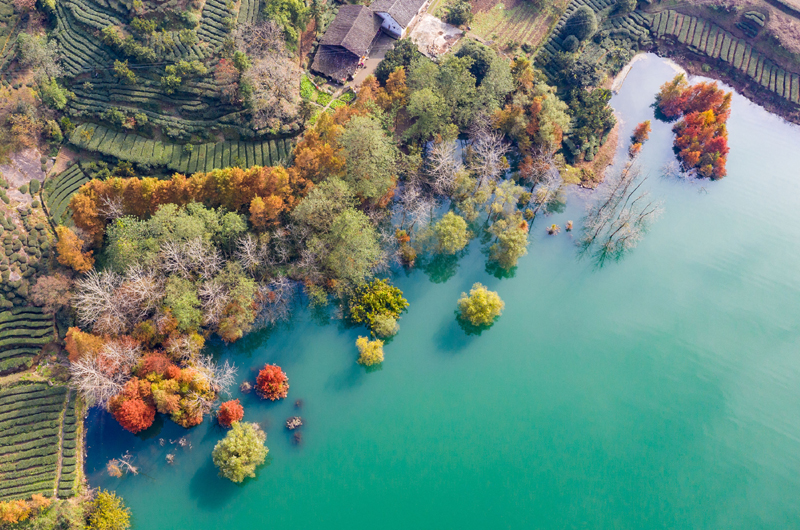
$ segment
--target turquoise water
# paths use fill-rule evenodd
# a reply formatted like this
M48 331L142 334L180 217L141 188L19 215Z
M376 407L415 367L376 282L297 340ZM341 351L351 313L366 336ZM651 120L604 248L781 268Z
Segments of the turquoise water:
M800 528L800 360L797 327L800 314L800 172L796 163L800 130L735 95L730 123L729 176L720 182L686 182L661 178L658 170L672 158L670 125L656 122L641 156L652 194L664 201L665 212L638 247L624 261L596 270L589 261L579 260L571 235L546 236L543 221L534 226L529 255L522 259L514 277L500 280L488 274L477 242L447 281L433 284L421 270L395 278L411 304L381 370L369 374L355 364L354 339L365 330L318 325L306 311L299 311L288 329L252 335L232 346L212 345L213 349L240 366L240 380L251 379L264 362L278 362L290 377L289 399L273 405L244 395L245 419L259 422L267 429L271 463L241 487L217 477L209 454L224 432L208 422L188 432L168 422L148 440L124 433L106 413L90 416L88 471L91 484L117 490L133 510L135 529L194 529L287 528L291 529L528 528L644 529L665 528L725 529ZM675 74L668 64L652 55L635 64L620 93L612 99L626 138L638 122L652 117L651 103L658 86ZM477 280L500 292L507 310L494 327L478 336L465 336L453 317L457 297ZM102 474L105 461L130 450L143 473L118 480ZM282 424L302 398L303 444L295 447ZM547 224L581 220L584 192L575 191L565 211L546 220ZM192 448L177 448L168 442L186 434ZM168 451L176 454L174 466L163 463Z

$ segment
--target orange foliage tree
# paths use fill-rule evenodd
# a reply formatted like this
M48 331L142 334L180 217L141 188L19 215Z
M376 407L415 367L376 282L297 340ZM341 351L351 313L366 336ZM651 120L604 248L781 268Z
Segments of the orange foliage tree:
M230 427L233 422L242 420L243 418L244 410L238 399L225 402L221 404L217 416L218 422L225 427Z
M223 207L230 211L241 211L249 208L256 197L261 198L266 205L259 222L274 223L280 213L291 210L310 189L314 185L294 171L278 167L253 167L246 170L236 167L195 174L189 177L177 174L167 181L154 178L111 178L103 181L93 180L84 185L72 198L70 204L75 224L92 236L95 245L101 242L107 220L101 212L103 203L119 203L125 214L145 218L153 215L162 204L173 204L183 206L191 202L198 202L213 208Z
M649 119L647 121L639 123L632 134L632 144L629 151L631 157L638 155L641 150L643 143L649 139L649 134L651 130L651 123Z
M56 226L56 232L58 241L56 246L58 263L69 267L78 272L85 272L91 269L94 264L94 260L91 256L92 252L83 252L82 249L84 242L71 230L64 226Z
M99 353L105 342L102 338L92 334L82 332L78 327L70 327L67 332L65 339L65 348L68 353L71 362L75 362L86 356L93 356Z
M279 366L267 364L258 374L255 388L260 397L264 399L269 399L273 401L287 397L289 387L287 375L283 372Z
M731 94L719 89L715 82L702 82L690 87L682 74L662 86L657 98L658 107L662 114L669 118L684 116L673 128L676 135L674 144L684 169L696 169L701 176L716 179L726 176L726 157L729 152L726 123L730 114Z
M109 401L109 410L122 427L134 434L141 432L151 426L155 418L156 410L149 382L135 377L127 382L122 392Z

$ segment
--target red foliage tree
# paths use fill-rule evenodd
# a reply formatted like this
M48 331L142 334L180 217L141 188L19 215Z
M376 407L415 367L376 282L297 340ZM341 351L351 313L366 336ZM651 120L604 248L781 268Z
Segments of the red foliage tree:
M684 169L694 169L703 177L718 179L726 176L726 159L728 151L726 122L730 114L731 94L719 89L716 83L702 82L692 86L687 85L685 77L681 74L661 87L657 100L660 112L668 118L683 117L673 128L676 135L674 142L679 158Z
M277 400L287 397L289 387L287 375L283 372L279 366L267 364L259 373L256 382L256 392L264 399Z
M155 418L156 410L149 382L135 377L128 381L120 394L111 399L109 403L109 410L122 427L135 434L151 426Z
M113 415L123 428L135 434L150 427L154 421L156 410L154 405L150 405L139 399L130 399L125 401L114 410Z
M632 137L633 143L637 143L642 144L649 139L649 135L651 131L651 124L650 120L647 120L638 124L633 133Z
M217 416L219 424L225 427L230 427L233 422L242 420L244 412L244 410L238 399L225 402L221 404Z

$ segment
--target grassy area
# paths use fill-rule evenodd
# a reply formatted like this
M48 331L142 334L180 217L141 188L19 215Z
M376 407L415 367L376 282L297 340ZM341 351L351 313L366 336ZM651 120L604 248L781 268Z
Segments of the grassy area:
M570 0L559 0L548 3L541 7L536 7L527 2L516 2L512 0L506 0L497 3L488 10L477 12L471 25L472 33L486 40L493 41L502 46L512 48L518 45L526 45L536 48L547 35L568 4Z

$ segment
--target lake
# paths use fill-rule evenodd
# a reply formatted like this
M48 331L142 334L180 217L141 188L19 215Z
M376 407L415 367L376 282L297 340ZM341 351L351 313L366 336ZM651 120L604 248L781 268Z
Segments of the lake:
M446 281L418 270L394 278L411 304L380 370L368 373L356 363L355 339L366 329L319 324L308 311L298 310L289 327L256 333L229 347L214 341L208 348L239 365L239 381L251 380L263 363L278 363L290 377L289 399L273 404L235 392L245 405L245 420L260 422L268 432L269 464L241 486L217 477L210 453L225 432L208 420L189 432L167 421L143 438L124 432L107 413L92 412L88 421L86 469L91 485L117 490L132 509L135 529L195 530L265 528L352 530L428 528L651 529L658 528L733 529L800 528L800 243L800 171L797 163L800 130L735 94L729 124L729 176L718 182L661 178L660 168L673 159L671 125L655 121L640 158L651 194L664 202L664 212L638 247L623 260L598 269L579 256L572 234L546 235L545 225L573 220L578 230L589 192L572 190L565 212L535 222L528 252L511 278L498 279L488 273L477 241ZM676 74L668 63L650 54L635 64L613 102L626 139L637 123L654 117L651 105L658 87ZM455 321L456 299L477 280L497 291L506 303L505 313L490 330L467 336ZM103 473L107 461L128 451L136 455L141 474L117 479ZM304 419L302 445L295 446L282 422L299 413ZM192 447L169 443L184 435ZM627 139L619 147L618 160L626 156ZM175 453L175 464L165 464L166 453Z

